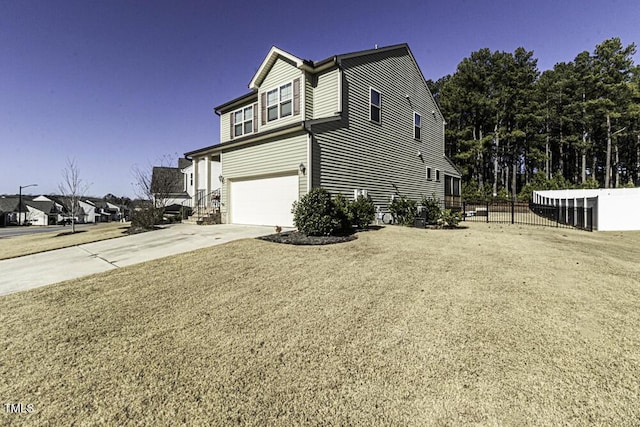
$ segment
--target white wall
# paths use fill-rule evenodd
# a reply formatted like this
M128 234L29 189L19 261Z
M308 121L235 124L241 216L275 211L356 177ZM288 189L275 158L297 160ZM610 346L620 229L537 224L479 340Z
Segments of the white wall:
M623 188L621 189L593 189L559 190L536 191L532 200L536 203L564 206L574 203L579 206L578 200L591 199L587 201L587 206L591 206L594 198L596 200L593 212L594 218L594 229L601 231L615 231L640 230L640 188Z

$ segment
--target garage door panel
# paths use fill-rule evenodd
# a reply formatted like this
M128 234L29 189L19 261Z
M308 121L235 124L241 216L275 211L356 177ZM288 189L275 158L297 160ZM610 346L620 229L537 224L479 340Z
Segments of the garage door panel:
M238 224L270 225L293 226L293 216L291 212L292 205L298 198L298 175L285 176L239 181L231 181L230 188L231 222Z

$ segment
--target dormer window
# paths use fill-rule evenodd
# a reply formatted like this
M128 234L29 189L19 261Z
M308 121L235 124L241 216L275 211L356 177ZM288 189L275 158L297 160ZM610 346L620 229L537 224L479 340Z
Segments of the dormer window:
M275 89L268 91L266 100L267 114L267 121L273 121L279 118L290 116L292 113L292 83L288 83Z

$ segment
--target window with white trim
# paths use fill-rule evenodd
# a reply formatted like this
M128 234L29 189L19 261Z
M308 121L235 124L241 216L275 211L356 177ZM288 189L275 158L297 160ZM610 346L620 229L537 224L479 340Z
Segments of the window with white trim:
M436 169L435 172L435 177L436 181L440 182L440 170Z
M421 116L418 112L414 112L414 120L413 118L414 126L414 139L420 140L421 138Z
M237 137L248 134L253 132L253 106L250 106L233 112L234 137Z
M288 83L267 92L266 102L267 114L267 121L273 121L283 117L286 117L292 115L292 83Z
M370 88L370 120L377 123L381 123L381 93L374 88Z
M431 167L427 167L426 170L426 179L428 180L432 180L432 171Z

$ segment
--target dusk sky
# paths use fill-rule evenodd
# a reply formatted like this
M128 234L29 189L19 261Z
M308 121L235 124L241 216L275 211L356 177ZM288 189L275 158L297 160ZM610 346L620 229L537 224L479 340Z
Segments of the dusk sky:
M406 1L402 0L334 1L114 1L0 0L0 194L17 194L19 186L36 183L39 187L24 189L29 194L56 194L67 157L76 160L82 178L90 183L89 195L134 196L132 166L147 167L168 155L175 160L185 152L219 143L219 120L212 108L247 92L248 83L273 44L303 59L318 60L337 54L407 42L426 78L435 80L454 71L461 60L480 48L511 52L519 46L534 51L540 72L553 67L554 63L573 60L582 50L592 52L598 42L619 35L624 45L640 42L640 0L546 0L542 1L498 0Z

